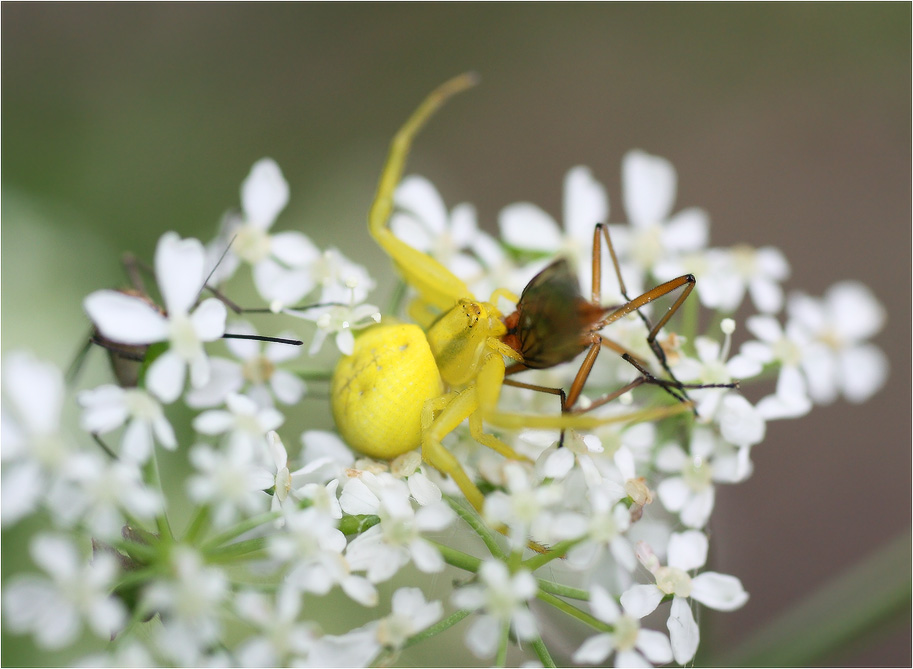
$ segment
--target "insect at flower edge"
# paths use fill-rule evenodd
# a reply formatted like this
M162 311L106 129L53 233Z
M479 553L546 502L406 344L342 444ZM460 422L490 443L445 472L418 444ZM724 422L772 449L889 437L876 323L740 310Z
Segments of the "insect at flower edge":
M390 257L402 277L418 294L409 311L420 325L377 325L357 336L352 354L341 359L335 371L331 388L333 416L340 432L352 448L376 458L390 459L421 445L423 460L452 478L474 508L481 511L485 498L458 461L442 444L442 440L468 418L470 435L481 444L512 460L528 460L497 437L483 431L483 420L506 427L567 428L588 429L605 423L655 419L690 408L687 403L612 417L567 414L540 416L501 413L496 410L501 388L505 381L505 357L522 366L524 357L504 341L508 334L503 315L495 305L500 297L516 304L519 298L505 288L493 291L490 302L476 301L466 285L439 262L395 237L387 225L393 210L393 194L400 181L412 140L431 115L451 96L475 84L475 75L463 74L443 84L424 100L394 137L368 219L369 232ZM566 356L548 363L552 365L574 358L583 348L571 347Z

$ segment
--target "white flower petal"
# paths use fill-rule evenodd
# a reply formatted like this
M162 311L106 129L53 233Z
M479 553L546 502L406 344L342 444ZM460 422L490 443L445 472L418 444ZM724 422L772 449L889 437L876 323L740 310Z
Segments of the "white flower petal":
M167 404L173 402L179 397L184 386L186 367L185 363L181 357L169 350L164 353L155 360L149 368L146 375L146 388L163 402Z
M2 523L4 527L11 526L35 509L39 498L43 495L44 482L42 472L37 462L26 462L3 466L2 481L0 488L0 510L2 510Z
M748 594L744 589L741 582L737 577L711 572L704 572L692 578L692 585L691 598L713 609L724 611L730 611L740 608L748 599Z
M287 204L289 197L289 188L277 163L269 158L263 158L255 163L241 187L241 197L242 207L248 220L263 229L268 229L273 223L278 214Z
M223 404L229 394L236 393L242 388L244 381L241 365L233 361L217 357L209 358L210 373L209 380L203 387L189 389L184 398L189 407L197 409L212 407Z
M655 461L656 466L662 471L667 472L680 472L688 463L688 456L681 447L676 444L670 444L660 449L656 456ZM692 443L692 452L695 446Z
M310 268L298 269L289 269L270 259L266 259L256 264L253 268L254 282L258 292L264 299L271 303L276 302L283 306L293 305L305 295L313 290L316 284Z
M681 211L670 218L662 234L663 243L666 248L680 252L698 251L705 248L708 242L709 232L709 219L707 214L704 210L697 208L689 208Z
M664 593L654 585L639 584L631 587L623 593L620 598L621 605L628 614L636 618L642 618L654 611L664 597Z
M600 665L611 654L614 649L614 640L611 634L599 634L587 638L574 654L572 659L575 664Z
M446 207L438 191L428 179L417 175L409 175L403 179L394 192L394 203L396 207L411 212L418 220L423 222L432 233L438 235L443 234L447 226L448 217Z
M609 216L609 202L604 186L594 178L589 168L584 166L578 166L569 170L564 180L564 209L563 214L565 227L569 236L575 239L586 239L592 236L595 223L607 223Z
M612 596L600 585L597 584L592 586L590 593L590 608L594 616L605 623L614 624L621 614L621 609Z
M474 244L477 238L483 235L478 229L477 222L477 217L475 207L467 203L462 203L455 206L451 212L450 223L451 234L455 248L467 248Z
M693 615L687 599L680 597L674 597L670 611L670 616L667 622L673 655L676 662L681 665L685 665L694 657L699 643L699 629L694 620Z
M762 364L756 358L741 354L732 357L726 364L726 368L731 377L737 379L742 380L751 378L759 374L763 368ZM744 345L742 350L745 350Z
M641 629L637 637L636 646L650 662L657 665L670 663L673 656L671 645L668 637L660 632L648 629Z
M408 477L407 482L411 495L420 505L425 506L441 501L442 497L442 493L439 487L434 483L422 472L417 472Z
M759 443L763 440L766 429L764 420L755 408L743 396L730 392L725 395L720 404L720 413L718 417L721 433L724 439L733 444L741 446L749 446Z
M795 367L783 367L778 378L776 394L761 399L757 406L758 413L765 419L776 419L800 417L811 411L812 403L806 392L806 386L804 378Z
M838 362L825 345L811 345L804 351L801 363L808 386L808 393L816 404L831 404L837 397L839 385L838 381L839 373Z
M150 425L138 419L133 419L129 424L124 432L121 443L121 456L127 460L133 462L143 463L147 461L152 452L153 446L152 432Z
M635 650L625 650L617 652L615 660L615 667L621 668L652 667L653 665L644 658L640 653ZM670 651L670 659L671 657L671 649Z
M397 238L405 242L415 249L428 253L432 250L434 238L427 227L411 213L399 212L395 212L390 219L389 225L390 229Z
M559 227L551 217L539 207L530 203L517 203L506 207L499 213L499 226L503 241L510 246L527 250L547 252L553 252L561 246L562 239Z
M770 278L778 281L782 281L788 278L790 274L790 268L787 260L783 253L777 248L772 246L765 246L756 250L755 259L763 275Z
M889 370L889 363L882 351L873 345L861 345L842 352L839 359L840 371L843 383L843 393L848 401L856 403L865 402L881 388L886 381Z
M343 489L340 499L340 503L343 510L350 515L363 515L376 514L379 508L379 500L364 483L360 478L355 478L348 481Z
M706 563L708 547L708 541L706 535L699 531L691 530L680 533L673 533L670 537L668 547L668 565L687 571L699 568Z
M234 426L235 420L233 414L227 411L219 410L204 411L194 419L192 424L195 430L203 434L212 435L220 434L226 432Z
M201 351L199 355L195 356L192 360L189 361L191 384L191 388L199 388L205 386L208 382L210 378L210 367L208 357Z
M111 384L107 384L94 389L79 391L77 401L84 409L81 422L82 428L91 433L105 433L123 425L127 418L127 407L124 397L124 389Z
M297 403L305 393L307 388L306 383L290 372L283 370L276 370L270 380L270 386L277 399L282 403L288 405L293 405Z
M227 313L226 306L216 298L209 298L203 302L196 308L191 316L194 331L202 342L209 342L221 338L225 331Z
M287 467L287 452L278 434L274 431L267 432L267 444L269 453L274 465L277 469L281 469Z
M547 478L562 479L568 474L574 465L575 459L573 452L568 448L561 448L544 452L548 454L542 469L542 475Z
M622 165L622 175L625 209L632 224L638 227L642 227L664 221L670 212L676 195L677 179L675 169L668 160L639 150L629 151L624 157Z
M512 617L512 624L513 630L521 641L534 639L537 635L537 628L535 623L535 619L530 610L526 608L514 609Z
M84 309L103 336L116 342L132 345L146 344L162 341L168 338L168 321L160 311L143 299L112 290L99 290L87 296L84 301Z
M851 341L857 341L869 338L881 330L886 319L886 311L867 286L857 281L842 281L829 288L825 298L834 322L841 336Z
M175 232L168 232L161 237L157 245L155 257L155 276L169 316L188 313L203 287L204 279L205 251L201 242L193 238L181 239Z
M784 300L783 291L779 284L764 277L760 277L750 281L748 287L753 302L760 312L767 313L776 313L782 308Z
M296 231L286 231L272 235L271 248L272 255L277 259L291 268L308 268L320 258L321 253L317 246L303 233Z
M782 327L778 321L771 316L761 315L754 315L746 319L746 326L748 330L762 341L769 344L773 344L777 342L784 336Z
M64 380L61 371L53 364L39 360L28 353L16 351L8 353L2 364L3 384L6 399L12 403L18 411L19 417L31 433L42 434L56 432L59 426L60 415L65 392ZM5 414L3 420L4 442L16 426ZM12 449L12 442L2 450Z
M366 578L358 576L352 575L342 581L340 585L347 596L366 607L372 607L377 605L378 601L378 594L374 585Z
M174 431L169 421L163 415L153 421L153 430L156 438L162 446L169 450L175 450L177 444Z
M412 559L418 569L425 573L435 573L444 569L445 563L439 551L430 542L420 539L416 539L410 545L410 551Z
M495 653L501 633L501 626L492 616L479 616L472 624L466 635L465 639L467 646L475 656L483 659L490 657Z
M691 496L691 492L689 487L681 477L671 477L660 482L656 490L661 502L665 508L671 512L676 513L681 511Z
M706 489L692 496L681 510L680 517L685 526L697 529L703 528L706 524L714 507L715 499L715 489L711 486Z
M34 536L29 546L29 552L33 561L47 572L60 579L71 579L75 577L79 569L80 559L74 546L68 539L60 535L45 533Z

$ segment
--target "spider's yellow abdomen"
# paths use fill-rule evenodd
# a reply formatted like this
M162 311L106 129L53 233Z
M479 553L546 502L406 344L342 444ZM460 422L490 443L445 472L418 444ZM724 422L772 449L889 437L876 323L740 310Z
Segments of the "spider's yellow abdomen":
M424 333L419 326L408 324L374 326L356 337L353 354L340 359L334 373L331 390L333 415L339 432L349 445L365 455L381 459L391 459L421 445L421 416L425 401L442 395L444 390L438 369Z

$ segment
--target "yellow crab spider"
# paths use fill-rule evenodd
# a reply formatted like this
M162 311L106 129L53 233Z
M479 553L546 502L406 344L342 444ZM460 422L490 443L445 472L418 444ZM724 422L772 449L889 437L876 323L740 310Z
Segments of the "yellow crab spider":
M509 332L496 305L499 296L517 304L518 297L505 289L495 290L489 302L477 301L463 282L437 261L394 236L387 225L393 210L393 194L399 184L413 139L427 120L449 97L472 86L476 80L473 74L463 74L443 84L424 100L393 139L368 218L369 232L390 257L403 279L419 293L409 312L427 329L414 324L379 324L357 335L352 355L342 357L334 373L331 389L333 415L341 436L355 449L377 459L391 459L421 445L423 460L453 479L472 506L481 511L485 497L453 455L442 444L442 440L467 418L472 438L509 459L527 460L504 442L483 430L483 420L507 428L589 429L606 423L656 419L689 408L688 403L611 417L564 413L548 417L497 412L496 407L505 376L505 358L523 365L523 356L502 340ZM645 304L636 300L613 320Z

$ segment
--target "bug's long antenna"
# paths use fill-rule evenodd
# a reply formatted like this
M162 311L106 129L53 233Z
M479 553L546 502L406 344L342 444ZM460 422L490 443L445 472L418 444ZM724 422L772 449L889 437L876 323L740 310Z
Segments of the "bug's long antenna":
M259 335L226 333L222 335L222 339L241 339L285 344L297 346L303 345L303 341L295 339L291 339Z
M197 294L196 300L199 300L204 290L208 289L227 306L237 313L240 313L239 307L222 295L220 291L208 285L210 280L227 255L233 244L237 238L237 233L230 240L205 279Z

